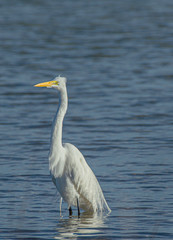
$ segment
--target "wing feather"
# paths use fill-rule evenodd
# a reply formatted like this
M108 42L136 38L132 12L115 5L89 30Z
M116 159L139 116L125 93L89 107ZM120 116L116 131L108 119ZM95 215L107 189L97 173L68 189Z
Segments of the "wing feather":
M84 209L85 210L97 211L101 211L107 208L110 212L110 209L107 204L100 186L93 172L85 160L81 152L73 145L69 144L65 144L64 146L66 151L66 171L68 174L68 176L75 189L78 194L80 207Z

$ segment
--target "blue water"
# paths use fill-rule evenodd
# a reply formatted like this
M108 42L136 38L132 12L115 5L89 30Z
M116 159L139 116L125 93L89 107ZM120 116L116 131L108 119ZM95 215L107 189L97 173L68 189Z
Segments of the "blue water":
M173 0L151 0L142 1L128 0L72 1L68 0L62 1L55 0L47 1L6 0L0 2L0 47L1 51L0 74L0 231L0 239L132 239L173 239L173 157L173 63L172 59L173 53ZM89 216L85 213L78 219L75 210L73 219L68 217L67 204L63 203L63 217L59 218L59 196L50 179L48 168L48 158L51 124L57 108L58 100L57 91L50 89L43 89L33 88L34 84L52 79L59 74L66 77L68 81L69 108L64 122L63 135L64 142L70 142L77 146L83 154L96 175L102 188L106 199L112 211L110 215L99 215Z

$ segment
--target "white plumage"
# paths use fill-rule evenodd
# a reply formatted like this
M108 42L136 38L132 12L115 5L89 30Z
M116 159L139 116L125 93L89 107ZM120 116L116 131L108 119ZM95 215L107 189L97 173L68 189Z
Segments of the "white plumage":
M103 193L99 184L93 172L85 160L81 152L73 145L69 143L62 144L62 131L63 121L66 111L67 111L68 101L66 86L66 78L56 77L53 81L42 83L34 85L38 87L43 87L54 88L60 91L60 101L59 105L53 124L51 140L51 144L49 156L49 168L52 178L52 180L64 201L68 202L69 213L71 216L72 212L71 206L78 206L78 215L80 215L80 208L86 211L96 212L106 210L111 211L104 197Z

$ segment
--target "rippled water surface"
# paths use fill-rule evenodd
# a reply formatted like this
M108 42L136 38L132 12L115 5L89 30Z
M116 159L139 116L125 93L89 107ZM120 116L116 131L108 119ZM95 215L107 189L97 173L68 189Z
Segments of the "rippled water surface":
M0 221L0 239L140 239L173 239L173 101L173 0L147 0L143 1L129 0L72 1L68 0L62 1L55 0L47 1L6 0L0 2L0 45L1 51L0 74ZM50 179L48 168L48 157L51 125L58 103L58 95L55 90L34 88L33 84L50 80L60 74L68 78L69 108L64 122L63 135L64 142L70 142L78 147L95 173L101 185L108 203L112 211L110 215L99 215L89 216L83 212L81 219L68 217L67 205L63 203L63 217L59 218L59 196Z

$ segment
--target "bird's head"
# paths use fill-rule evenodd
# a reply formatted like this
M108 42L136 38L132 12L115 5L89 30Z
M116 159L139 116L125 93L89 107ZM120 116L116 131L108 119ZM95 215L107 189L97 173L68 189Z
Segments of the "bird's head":
M60 91L61 90L65 88L66 86L66 79L67 78L63 77L58 76L60 77L56 77L53 81L45 82L34 85L36 87L41 87L54 88Z

